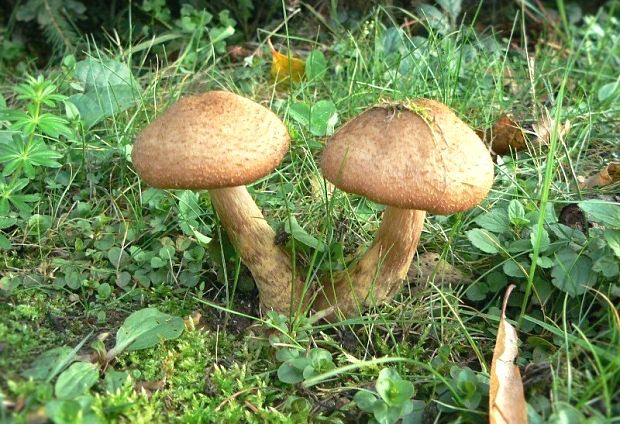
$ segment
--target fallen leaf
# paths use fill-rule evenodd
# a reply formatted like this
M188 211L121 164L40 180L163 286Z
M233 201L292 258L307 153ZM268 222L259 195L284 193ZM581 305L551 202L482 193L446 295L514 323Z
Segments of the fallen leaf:
M518 354L518 349L517 345L518 339L515 328L507 322L505 313L507 302L511 292L515 285L509 285L504 298L501 318L498 330L497 338L492 361L490 381L489 408L489 423L494 424L516 424L527 423L527 410L520 372L518 366L514 363Z
M151 396L153 392L160 390L165 387L166 381L165 376L163 379L156 381L140 381L136 382L135 387L136 391L143 392L149 397Z
M191 315L184 319L184 322L186 330L191 331L195 330L199 327L201 318L202 318L202 314L198 311L194 311Z
M503 155L508 153L511 151L517 151L522 150L526 147L526 143L524 133L522 129L508 114L503 114L496 122L490 131L486 138L491 140L491 148L493 152L499 155Z
M247 48L240 45L232 45L227 48L228 53L232 62L241 62L247 57L252 55L253 51Z
M587 178L582 182L580 184L580 188L589 188L600 187L612 184L620 181L620 163L616 162L613 162L608 164L605 168L601 170L597 173Z
M555 127L555 120L550 117L546 114L543 114L541 118L537 122L532 125L532 134L534 137L532 144L539 145L546 145L550 143L551 137ZM565 120L564 124L558 126L558 140L563 141L565 137L569 132L571 128L571 124L569 120Z
M305 62L298 58L292 56L279 53L272 44L270 39L268 41L272 54L271 76L274 82L279 85L300 82L305 73Z
M409 280L417 283L424 284L432 278L437 282L448 284L462 284L470 283L471 279L465 273L442 258L440 254L433 252L426 252L419 255L413 262L408 273Z

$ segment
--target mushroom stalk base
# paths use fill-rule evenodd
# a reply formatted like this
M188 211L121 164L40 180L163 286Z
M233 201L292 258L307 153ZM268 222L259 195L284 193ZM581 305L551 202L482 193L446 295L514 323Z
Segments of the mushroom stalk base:
M275 232L266 221L260 210L244 186L233 187L209 190L212 203L231 242L239 254L242 261L250 271L258 288L261 303L265 308L287 315L292 311L296 311L303 297L303 282L301 278L299 269L293 270L293 263L289 254L274 243Z
M348 269L331 275L331 281L324 284L323 291L318 296L312 308L318 311L333 307L333 311L325 317L329 320L333 320L338 311L346 317L358 314L365 304L378 304L390 299L396 294L407 274L419 241L426 212L417 210L410 210L388 207L384 211L383 220L372 245L359 261Z

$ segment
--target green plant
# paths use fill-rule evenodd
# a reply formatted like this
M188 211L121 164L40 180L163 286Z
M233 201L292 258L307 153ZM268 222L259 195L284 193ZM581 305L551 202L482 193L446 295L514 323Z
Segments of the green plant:
M144 26L142 32L146 35L157 36L158 42L169 42L165 51L179 53L178 64L188 70L194 70L213 59L215 55L223 55L226 51L226 40L235 34L236 23L227 9L222 10L215 16L203 8L198 10L192 4L186 3L181 5L179 19L173 19L165 1L157 0L143 0L141 8L144 12L151 16L151 23ZM141 44L139 48L149 48L154 44L146 42L148 44ZM165 31L160 31L162 26Z
M80 39L80 34L76 33L74 21L78 19L83 19L86 11L86 7L82 2L75 0L29 0L17 7L16 16L16 20L24 22L30 22L35 21L42 30L48 41L55 50L73 50Z
M553 208L548 208L545 212L543 229L540 229L541 237L535 278L538 301L544 304L552 300L550 283L558 289L573 297L583 294L590 287L615 280L619 272L617 260L619 258L617 250L620 224L620 205L589 200L577 204L598 226L589 230L589 238L581 230L559 223ZM499 264L504 274L508 277L522 281L527 278L532 258L531 251L536 241L535 237L538 231L538 221L540 213L528 202L524 205L521 200L513 199L503 208L500 203L488 211L477 216L473 221L481 227L466 231L467 237L474 246L485 253L504 257ZM467 295L472 300L481 300L489 293L496 292L498 284L505 285L507 280L498 277L492 272L485 281L480 281L469 289Z
M0 164L2 168L0 179L0 229L4 230L17 224L13 211L17 212L22 217L29 217L32 211L32 205L41 199L40 193L34 192L32 185L41 180L44 175L44 168L61 168L61 163L57 161L64 156L58 150L58 146L49 147L48 142L61 143L61 138L68 139L73 138L74 134L65 118L48 111L55 111L61 103L66 101L66 96L59 94L56 85L41 75L36 78L28 77L27 81L14 87L17 100L24 102L24 110L6 107L0 108L0 122L5 121L6 130L0 133ZM0 249L9 249L12 245L5 235L0 234Z
M444 386L439 389L439 408L443 411L449 412L457 408L465 408L473 412L478 409L483 399L488 396L488 380L482 379L484 378L467 367L452 366L450 370L450 375L451 379L448 383L450 387Z
M282 349L277 351L276 358L282 362L277 371L278 378L281 382L289 384L295 384L301 382L305 379L308 379L335 368L331 354L329 351L319 348L314 348L305 354L300 350L292 348Z
M177 339L184 330L184 321L180 318L163 313L154 308L147 308L135 312L128 317L118 331L114 348L107 352L101 339L96 339L90 346L95 352L91 355L76 355L91 335L86 336L74 349L66 346L59 347L43 352L30 367L22 372L23 376L38 381L45 387L51 388L50 384L56 379L53 388L53 400L49 393L45 408L47 416L57 423L67 423L82 419L91 422L99 422L92 408L93 398L89 390L100 381L101 373L105 375L104 382L108 390L114 391L121 387L128 378L128 374L110 369L106 371L107 365L123 352L150 348L165 340Z
M425 406L424 402L412 399L415 392L414 387L412 383L402 378L397 371L391 368L383 368L380 372L375 384L376 394L368 390L361 390L357 392L353 399L360 409L365 412L372 414L371 422L383 424L391 424L400 420L404 423L422 423L422 416Z

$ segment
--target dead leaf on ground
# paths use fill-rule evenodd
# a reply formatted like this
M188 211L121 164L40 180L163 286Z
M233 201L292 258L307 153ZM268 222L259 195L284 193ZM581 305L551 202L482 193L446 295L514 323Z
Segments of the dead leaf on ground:
M523 150L526 146L526 140L523 130L514 120L509 114L503 114L497 121L486 136L487 139L491 140L491 148L493 152L499 155L503 155L513 151Z
M279 85L283 85L300 82L304 76L305 72L305 62L302 60L291 55L286 55L278 52L274 47L269 38L268 43L272 53L272 57L271 76L274 82Z
M519 369L515 362L518 355L518 338L515 328L507 322L505 313L508 299L515 285L509 285L504 298L501 317L492 361L490 381L489 408L489 423L494 424L516 424L527 423L527 410L522 381Z
M198 311L194 311L188 317L184 319L184 322L186 330L191 331L200 328L200 321L202 317L202 314Z
M227 51L230 57L231 61L235 62L239 62L243 61L247 57L251 56L255 53L253 51L243 46L239 45L232 45L227 48Z
M532 125L532 130L531 134L533 137L532 144L537 145L547 145L550 143L552 134L555 128L555 120L544 113L539 120ZM558 132L557 136L559 141L563 141L566 135L570 132L571 124L567 119L564 123L558 126Z
M412 264L408 273L408 277L411 282L420 283L425 283L432 278L437 282L448 284L456 284L471 283L470 277L441 257L440 254L433 252L427 252L419 254Z
M581 188L591 188L600 187L612 184L620 181L620 163L616 162L613 162L608 164L605 168L601 170L597 173L587 178L579 184Z
M164 387L166 383L166 379L164 378L157 381L140 381L135 384L135 388L138 392L143 391L149 398L153 392L160 390Z

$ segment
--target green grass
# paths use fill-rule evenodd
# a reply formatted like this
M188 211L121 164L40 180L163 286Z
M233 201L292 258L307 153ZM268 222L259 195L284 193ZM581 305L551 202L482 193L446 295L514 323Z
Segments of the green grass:
M40 353L63 344L74 348L90 331L113 335L129 314L148 305L184 318L199 310L202 322L178 338L146 350L122 354L111 367L129 371L133 379L115 391L107 391L102 379L90 392L90 409L102 422L352 422L365 416L352 400L359 389L372 389L381 369L390 366L415 386L415 399L425 402L425 422L485 422L488 378L503 292L509 281L518 285L509 302L508 316L517 323L521 342L518 363L525 371L526 398L543 423L569 417L567 422L620 422L620 337L618 273L608 278L599 271L587 269L590 287L575 295L551 282L557 275L537 262L539 256L561 261L547 250L545 237L560 245L546 210L556 215L568 203L617 194L619 184L595 189L578 189L577 176L588 175L619 159L620 93L604 98L598 91L616 80L620 51L620 23L605 14L616 2L576 25L568 22L560 0L561 27L536 39L530 34L520 12L514 18L513 33L500 35L455 22L443 33L428 29L417 34L396 31L403 18L420 16L394 8L375 8L353 30L330 20L330 31L318 35L311 12L291 16L273 36L273 41L302 52L321 49L329 61L323 77L278 89L269 76L270 58L264 40L276 25L259 31L259 51L249 68L214 50L202 32L182 35L193 47L177 58L163 54L169 40L159 37L151 48L139 38L94 45L75 58L110 58L129 65L140 86L134 103L89 128L70 118L71 137L43 134L46 144L61 155L60 167L39 166L22 194L42 194L27 211L11 205L4 216L16 222L0 230L13 246L0 252L0 420L27 422L41 416L54 396L52 384L29 381L20 374ZM317 165L325 139L294 119L289 111L294 103L334 102L339 126L377 101L427 97L445 102L474 128L490 128L501 114L510 112L525 129L549 116L552 120L548 144L497 159L495 187L479 208L448 217L430 216L425 223L419 252L435 252L470 276L473 284L446 283L438 273L428 281L410 281L393 301L335 325L306 319L286 325L273 317L259 318L256 288L226 240L207 195L149 189L135 173L127 156L136 133L181 96L213 89L229 89L270 107L286 122L293 140L291 150L276 172L252 185L250 191L274 228L283 228L292 217L327 249L314 249L290 236L285 245L295 253L308 286L347 264L369 244L380 222L382 207L357 196L330 190ZM467 237L485 211L506 211L516 198L529 222L511 225L496 253L482 251ZM281 382L277 373L281 361L276 355L288 348L304 352L319 348L329 351L335 367L294 386ZM602 237L601 222L593 215L594 226L576 251L574 260L592 265L611 250ZM43 74L65 96L76 94L74 66L52 63L45 70L27 69L31 75ZM29 101L15 97L15 88L26 77L6 73L0 91L10 108L25 111ZM473 371L478 403L459 389L456 374L467 366ZM0 138L15 119L0 115ZM201 244L187 227L214 239L209 245ZM60 104L40 110L64 117L64 107ZM205 58L204 62L187 62L190 53ZM16 173L4 176L7 184L19 179ZM569 120L571 130L563 135L559 129ZM175 247L172 257L163 255L167 245ZM158 53L159 66L151 66Z

